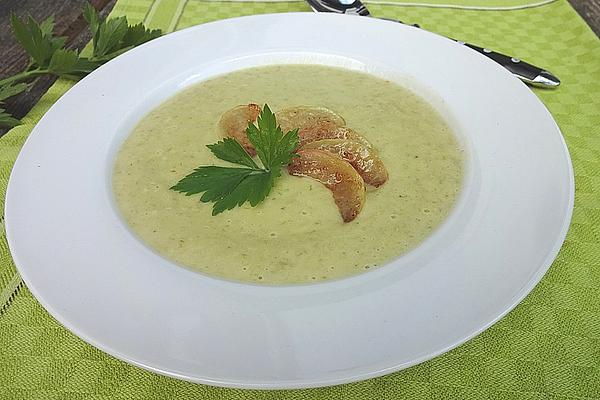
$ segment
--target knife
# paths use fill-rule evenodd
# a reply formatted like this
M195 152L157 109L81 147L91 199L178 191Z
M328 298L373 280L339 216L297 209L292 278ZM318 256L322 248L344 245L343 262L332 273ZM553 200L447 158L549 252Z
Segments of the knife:
M508 56L494 51L454 39L451 39L491 59L501 65L515 76L524 82L531 85L549 88L554 88L560 85L560 80L550 72L521 60L515 57ZM330 12L371 17L371 15L366 6L359 0L306 0L314 12ZM402 23L402 21L385 18L378 18L397 22ZM419 28L419 24L412 25Z

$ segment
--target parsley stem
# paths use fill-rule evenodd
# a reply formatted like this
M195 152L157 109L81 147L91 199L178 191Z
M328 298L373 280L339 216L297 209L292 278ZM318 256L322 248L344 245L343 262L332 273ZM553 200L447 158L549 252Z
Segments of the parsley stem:
M50 73L50 71L43 69L37 68L37 69L25 71L22 72L4 79L0 80L0 86L8 85L18 81L26 80L31 78Z

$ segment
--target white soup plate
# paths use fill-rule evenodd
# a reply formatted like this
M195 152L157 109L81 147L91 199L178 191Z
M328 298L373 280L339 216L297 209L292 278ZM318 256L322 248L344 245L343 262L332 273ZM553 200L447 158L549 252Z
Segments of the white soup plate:
M72 88L43 117L29 137L12 171L6 202L6 224L11 253L28 288L55 319L85 341L122 360L165 375L205 384L246 388L297 388L333 385L379 376L414 365L446 352L491 326L523 299L547 271L565 238L573 208L574 180L569 155L560 131L548 111L527 87L494 62L455 42L425 31L393 22L343 15L294 13L237 18L205 24L167 35L132 50L99 68ZM381 268L354 277L312 285L272 287L231 282L206 276L180 267L156 254L134 236L117 212L109 183L116 149L140 118L167 98L198 81L254 65L305 63L331 65L388 77L419 93L445 116L466 148L466 174L459 202L445 223L416 249Z

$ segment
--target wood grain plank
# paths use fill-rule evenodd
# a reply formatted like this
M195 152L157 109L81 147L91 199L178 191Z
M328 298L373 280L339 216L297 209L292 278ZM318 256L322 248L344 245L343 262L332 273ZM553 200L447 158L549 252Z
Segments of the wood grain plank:
M600 0L569 0L570 3L577 11L587 23L596 34L596 35L600 36Z

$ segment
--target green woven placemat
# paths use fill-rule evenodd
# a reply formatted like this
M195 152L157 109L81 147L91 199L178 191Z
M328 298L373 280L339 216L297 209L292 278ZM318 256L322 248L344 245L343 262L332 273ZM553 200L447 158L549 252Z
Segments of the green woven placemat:
M273 392L225 389L183 382L153 374L119 361L84 343L53 320L24 287L13 265L0 222L0 399L248 399L354 399L569 399L600 398L600 42L565 0L560 0L532 8L511 11L467 10L410 6L396 0L394 5L380 4L388 2L373 0L368 5L375 15L421 23L424 28L512 54L548 68L564 81L557 91L534 90L559 123L571 152L576 176L576 199L572 226L562 250L546 276L523 303L496 325L474 339L445 355L407 370L372 380L329 388ZM228 17L273 12L309 11L304 2L229 2L194 0L119 0L113 12L169 31ZM4 194L11 167L26 137L41 116L72 84L59 80L24 119L24 123L0 139L0 208L4 209ZM533 5L541 1L511 0L450 0L449 4L482 7ZM440 3L435 1L414 0L407 3Z

